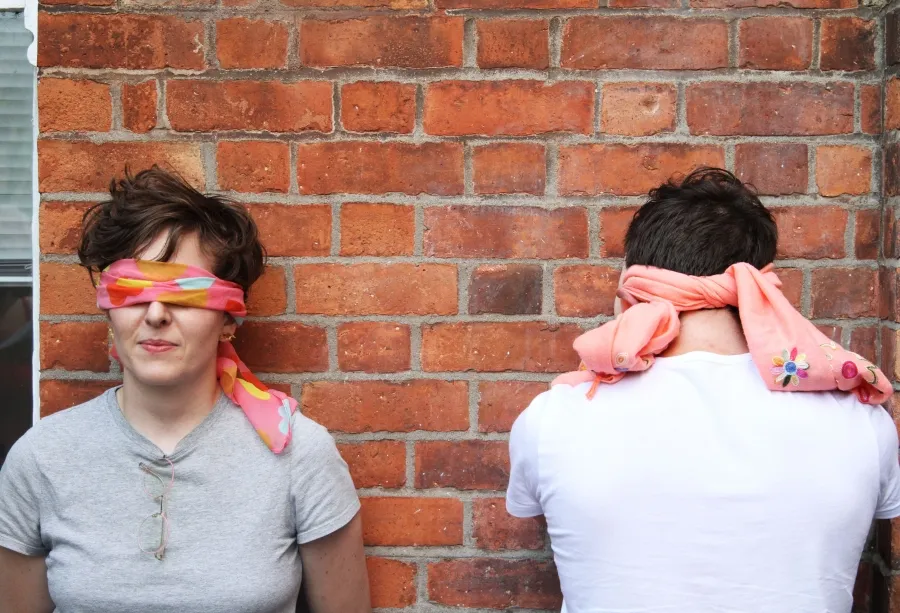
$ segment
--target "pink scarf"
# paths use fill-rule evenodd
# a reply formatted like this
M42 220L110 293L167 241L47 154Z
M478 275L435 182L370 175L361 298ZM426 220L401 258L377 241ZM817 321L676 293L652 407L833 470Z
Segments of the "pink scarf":
M592 397L599 383L616 383L628 372L644 371L652 366L656 355L661 354L678 335L680 330L679 312L732 306L737 307L752 359L769 389L776 391L852 391L862 403L882 404L890 398L894 388L883 373L870 362L858 355L840 348L795 310L780 290L781 283L769 265L762 272L747 263L737 263L722 274L708 277L695 277L667 270L642 266L632 266L625 271L618 294L623 303L623 313L616 319L578 337L573 345L582 360L581 370L558 376L553 383L574 385L585 382L594 382L587 396Z
M100 309L112 309L156 301L174 305L222 311L230 314L239 325L246 314L242 288L238 285L218 278L213 274L200 268L174 263L126 259L115 262L102 272L97 289L97 302ZM218 379L225 395L241 408L260 437L273 452L278 453L284 450L291 438L291 416L297 407L297 401L281 392L268 388L255 377L241 360L230 342L220 340L216 367Z

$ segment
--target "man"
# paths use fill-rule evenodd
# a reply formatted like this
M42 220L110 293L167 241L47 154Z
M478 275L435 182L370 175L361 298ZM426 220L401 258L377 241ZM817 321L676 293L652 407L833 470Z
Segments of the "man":
M849 613L858 562L873 518L900 516L900 474L897 433L890 415L877 404L890 398L891 387L880 371L861 357L839 349L794 310L778 289L779 282L766 268L775 259L777 235L774 219L751 191L726 170L706 169L652 191L650 199L636 214L626 236L626 266L618 293L623 311L616 320L580 337L574 345L584 361L581 370L559 378L551 390L538 396L516 421L510 439L511 473L506 508L517 517L545 515L568 613Z

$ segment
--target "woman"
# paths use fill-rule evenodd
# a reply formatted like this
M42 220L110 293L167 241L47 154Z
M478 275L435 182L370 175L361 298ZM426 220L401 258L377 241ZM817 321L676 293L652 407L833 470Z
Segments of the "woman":
M217 197L204 196L178 178L155 167L111 185L111 199L94 207L86 217L79 259L97 281L98 305L108 313L114 355L122 365L123 384L88 402L40 421L12 448L0 473L0 610L4 612L178 613L247 612L281 613L295 610L302 576L310 609L315 613L354 613L370 610L358 499L346 466L326 430L295 411L296 401L259 383L242 364L230 343L240 323L248 290L264 269L264 253L253 222L245 209Z

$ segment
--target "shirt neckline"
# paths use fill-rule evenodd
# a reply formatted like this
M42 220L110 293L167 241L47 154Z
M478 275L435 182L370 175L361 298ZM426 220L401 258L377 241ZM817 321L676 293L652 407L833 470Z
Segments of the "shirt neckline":
M736 364L750 362L753 358L749 352L738 354L727 355L698 350L685 353L680 355L666 357L656 356L655 363L674 365L681 363L700 362L710 362L722 364Z
M192 430L178 442L173 452L166 456L159 447L136 430L125 417L119 405L116 393L122 386L120 385L107 390L105 402L109 414L125 437L131 442L137 445L146 457L151 460L166 458L174 462L191 452L200 443L219 420L230 402L225 394L220 392L218 398L209 414Z

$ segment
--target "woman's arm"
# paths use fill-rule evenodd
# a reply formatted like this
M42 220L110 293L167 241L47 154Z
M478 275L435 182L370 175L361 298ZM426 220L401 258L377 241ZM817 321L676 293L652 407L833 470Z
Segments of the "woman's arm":
M367 570L362 539L362 517L358 514L344 527L326 536L300 546L300 554L303 566L303 580L309 606L312 613L371 613L371 606Z
M51 613L55 608L50 596L47 581L47 570L44 556L28 556L0 547L0 613Z

